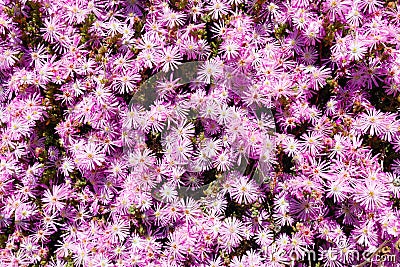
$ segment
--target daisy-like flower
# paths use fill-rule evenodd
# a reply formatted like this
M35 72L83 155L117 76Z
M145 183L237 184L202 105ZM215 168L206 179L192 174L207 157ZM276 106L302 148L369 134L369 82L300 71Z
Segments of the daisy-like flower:
M337 249L330 247L326 249L325 249L322 247L320 247L319 250L319 258L321 258L324 263L324 266L329 267L342 267L343 265L340 260L340 253Z
M230 11L228 5L225 0L212 0L207 8L207 11L209 11L209 15L211 15L213 19L217 19L221 17L222 15L226 15Z
M373 181L369 180L364 184L359 185L355 190L353 199L358 202L368 210L374 210L387 204L389 200L389 193L386 187L378 181Z
M227 206L227 202L224 196L221 195L223 194L219 194L210 200L206 198L202 201L207 208L207 214L209 214L220 215L224 213Z
M219 104L214 100L206 102L203 108L200 112L200 115L205 118L213 120L217 120L217 115Z
M247 205L253 203L259 197L258 192L258 188L255 183L253 179L249 179L248 177L239 175L241 176L231 178L233 179L233 183L229 191L233 199L238 203Z
M261 248L262 250L265 254L266 255L265 260L265 264L270 267L282 267L286 265L289 265L290 261L287 255L286 247L273 243L272 245L268 246L264 246Z
M306 38L305 39L306 44L313 45L320 41L321 38L320 33L322 26L321 28L321 23L320 23L317 21L313 21L309 22L304 32L304 34Z
M306 14L303 9L303 12L300 11L295 13L293 17L291 18L294 25L298 30L304 30L304 29L309 21Z
M396 135L398 136L395 136L393 140L391 140L391 144L392 144L394 149L396 152L400 152L400 135Z
M375 12L384 5L384 2L379 0L369 0L365 1L359 1L359 5L363 12L368 11L368 13L371 13Z
M391 173L386 173L388 180L389 185L387 186L390 188L387 188L391 191L391 195L393 195L397 198L400 198L400 175L398 175Z
M327 182L327 188L326 193L327 191L327 197L333 197L335 203L344 201L344 200L348 198L348 195L351 191L347 181L338 177L338 180L330 181Z
M182 215L180 212L180 210L179 205L177 201L172 201L171 203L167 203L167 205L166 206L162 208L161 213L165 216L167 221L173 222L179 219Z
M362 41L358 39L354 39L356 40L351 41L348 46L348 51L351 60L360 60L364 57L366 52L367 52L367 49Z
M10 138L14 139L12 140L17 140L22 136L28 136L29 134L29 125L22 119L15 119L11 121L9 131Z
M256 157L256 158L260 155L260 151L262 148L262 142L264 137L262 133L259 131L249 131L246 136L247 144L246 142L245 152L252 157Z
M294 199L290 208L291 208L291 213L295 215L298 218L302 220L306 220L314 218L317 216L319 207L319 203L310 198L303 198L305 199L298 200Z
M62 208L64 208L65 204L63 201L70 197L70 190L64 185L53 185L51 192L48 188L44 193L43 195L42 202L44 203L44 207L46 211L51 213L57 211L61 211Z
M200 217L201 212L200 208L198 204L193 198L189 197L185 198L183 198L179 203L180 208L186 222L191 223L195 222L196 219Z
M275 3L271 1L272 2L267 2L264 4L263 11L262 10L264 16L271 16L271 18L275 20L281 16L282 16L282 11L280 7Z
M373 221L366 221L357 226L356 225L356 229L353 232L354 239L357 240L357 243L364 246L368 247L375 246L377 245L378 237L377 233L376 228Z
M178 162L184 162L189 159L192 155L193 147L193 145L191 141L187 139L177 139L175 143L170 144L167 148L174 149L174 159L175 157Z
M175 89L179 87L181 85L179 82L180 78L174 79L173 78L173 73L171 73L169 80L166 79L162 81L157 81L157 84L158 94L163 97L168 97L172 95L175 91Z
M199 67L198 76L198 80L204 82L208 84L210 84L213 78L221 76L223 73L223 66L220 61L219 61L215 59L210 59L212 60L208 60L203 64Z
M384 125L385 129L384 133L379 137L383 139L384 140L390 142L395 145L395 144L392 139L395 137L398 132L400 128L400 121L398 120L396 120L396 115L394 114L390 114L392 115L386 115L385 117L385 121L381 123Z
M303 239L302 235L304 235L300 232L298 232L292 236L290 246L289 244L290 249L289 253L292 255L296 255L296 258L303 258L306 252L306 243Z
M179 60L182 60L182 56L180 55L178 47L174 46L169 46L167 47L162 49L162 51L158 53L158 58L164 72L169 72L167 71L177 69L180 64Z
M65 267L67 266L67 262L63 261L65 260L60 259L54 260L56 259L52 259L49 263L48 266L51 267Z
M178 13L173 11L169 8L164 8L164 14L162 22L163 22L170 28L174 28L172 27L183 25L185 20L185 15L181 13Z
M43 44L42 44L32 51L30 55L32 60L32 64L34 64L36 68L39 68L43 66L46 62L49 57L49 55L45 52L45 48Z
M249 91L244 92L245 97L244 95L243 99L246 103L246 104L250 106L255 104L256 105L261 106L263 102L264 104L265 102L265 96L262 92L261 90L261 86L253 85L247 90Z
M300 145L298 140L290 136L286 137L283 144L282 142L282 144L284 148L284 152L288 154L289 156L294 157L299 153L301 149L301 145Z
M89 142L89 143L83 146L76 156L76 157L79 161L76 163L81 167L88 170L94 170L97 166L101 166L105 161L105 153L103 152L101 147L95 143L91 142Z
M193 5L189 11L189 13L193 20L193 22L197 22L198 21L198 17L201 17L203 15L204 9L201 4L197 3Z
M197 45L195 39L191 36L190 36L187 41L182 45L185 47L183 47L185 55L189 58L187 59L190 60L196 59L197 56L196 55Z
M194 173L186 172L184 176L185 182L185 186L189 187L189 189L196 189L200 188L203 184L203 177L198 173Z
M349 140L345 137L344 137L340 134L335 134L334 139L334 144L331 149L332 152L330 153L329 157L331 158L335 157L335 156L339 158L343 157L343 156L345 152L345 148L350 145L349 142Z
M115 77L113 81L113 88L119 92L120 94L129 93L133 91L136 86L137 82L140 81L141 77L136 73L132 71L123 71Z
M165 201L170 202L174 201L177 197L178 196L178 192L176 191L175 187L170 185L166 183L162 185L162 187L157 191L159 192L159 196Z
M195 165L194 169L197 171L205 171L211 169L212 165L212 161L210 157L209 157L206 149L204 148L197 151L196 151L197 153L195 154L194 161L194 165Z
M95 102L93 98L91 97L84 97L84 98L76 107L75 105L76 115L76 119L83 123L87 123L92 121L93 117L93 110L95 107Z
M219 153L216 157L214 161L214 166L220 171L227 171L232 166L231 155L227 150L223 150L223 151Z
M215 135L220 132L221 128L215 120L206 120L203 125L204 126L204 130L207 135Z
M222 244L226 249L228 253L233 250L233 248L237 246L243 238L244 237L245 227L241 221L234 217L227 217L223 222L220 231L220 235Z
M266 229L263 230L258 232L258 233L256 236L256 241L258 245L263 246L267 246L271 244L274 240L274 238L273 234L270 230Z
M325 2L324 3L324 7L326 11L327 9L327 13L332 21L334 21L337 17L339 18L343 18L344 16L351 6L351 1L347 0L329 0Z
M381 112L375 109L376 108L366 109L366 113L363 113L360 117L360 125L359 127L362 132L367 133L370 135L379 135L385 132L386 128L385 126L386 122L385 115Z
M0 32L1 34L5 34L5 30L9 28L11 24L12 20L10 17L6 16L4 15L6 14L2 14L0 17Z
M213 259L208 259L207 261L207 265L204 266L211 267L222 267L224 266L223 261L221 258L222 257L217 256L219 257L217 257Z
M232 109L232 108L225 104L221 104L223 105L218 106L218 121L217 119L218 124L223 125L227 125L231 120L232 113L230 112Z
M193 123L189 122L185 119L184 119L175 127L171 130L171 138L176 139L181 139L181 140L185 139L189 139L194 136L195 131Z
M217 36L220 37L224 36L224 34L226 34L228 28L227 27L224 21L220 21L219 23L214 23L210 30L210 31Z
M318 69L316 68L312 68L312 70L310 72L310 82L311 82L314 89L314 90L318 90L319 87L323 87L326 83L326 80L329 76L330 78L330 70L323 67L322 67Z
M18 50L15 49L17 48L7 48L2 51L2 55L0 57L0 69L5 69L10 67L14 65L17 60Z
M74 253L75 252L72 257L75 264L79 266L82 265L86 265L88 261L91 254L91 251L85 246L81 244L74 249Z
M219 152L221 151L222 147L222 143L220 139L213 139L209 138L211 139L206 139L202 145L202 150L206 155L209 159L216 157Z
M300 54L301 58L300 58L305 64L310 65L315 63L317 58L318 58L318 54L316 50L312 47L311 47L308 46L301 50Z
M141 170L147 170L148 166L149 167L154 165L156 161L154 155L150 149L146 148L141 150L139 149L134 150L133 152L129 153L129 157L128 161L130 165Z
M54 43L56 39L58 39L60 33L61 35L62 28L62 24L58 16L52 16L44 20L44 27L39 30L43 33L43 37L45 41L52 43Z
M297 53L301 53L303 49L304 43L304 38L298 33L300 32L296 30L292 32L291 32L287 38L285 40L286 44L285 45L290 49Z
M311 132L307 134L305 134L302 136L302 140L300 142L303 148L303 151L308 152L312 155L316 155L323 147L322 141L322 137L321 135L316 133L317 132Z
M186 257L187 249L187 242L188 242L187 238L183 233L179 231L175 231L175 232L169 234L167 243L168 245L168 252L167 252L169 256L180 261L181 260L182 260Z
M106 23L107 35L112 36L113 36L119 33L122 33L122 27L121 22L116 19L112 18L109 22Z
M130 230L130 226L128 221L125 220L120 218L116 218L115 220L114 218L114 223L111 224L108 229L105 230L106 234L109 233L108 236L110 238L111 242L115 242L124 240L129 234Z
M220 49L224 54L226 59L229 60L233 59L234 58L239 55L239 46L236 42L232 40L228 40L222 44Z
M346 19L350 25L352 25L358 27L362 21L363 17L362 13L360 10L358 4L362 1L354 1L351 9L350 12L347 13L346 18Z

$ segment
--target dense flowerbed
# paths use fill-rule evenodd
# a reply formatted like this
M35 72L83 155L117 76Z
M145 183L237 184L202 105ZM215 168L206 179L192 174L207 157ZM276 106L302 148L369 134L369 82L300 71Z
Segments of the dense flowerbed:
M372 259L367 266L391 266L400 260L399 245L400 225L399 199L400 195L400 5L394 1L372 0L294 0L290 1L218 0L145 1L137 0L0 0L0 266L208 266L351 266ZM149 77L160 72L169 73L152 87L159 97L147 108L129 104ZM173 72L189 62L201 61L196 82L186 84ZM217 181L221 187L200 198L185 191L207 188ZM247 79L240 89L225 82L226 75ZM268 109L271 116L254 114L254 107ZM240 172L236 168L242 161L252 167ZM197 117L187 118L190 109L196 110ZM262 179L254 179L255 167ZM383 261L385 253L391 261Z

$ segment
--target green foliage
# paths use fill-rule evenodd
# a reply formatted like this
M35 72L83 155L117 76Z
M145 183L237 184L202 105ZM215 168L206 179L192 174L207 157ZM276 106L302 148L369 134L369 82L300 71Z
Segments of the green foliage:
M288 23L283 23L285 24L280 24L279 23L278 28L275 29L274 33L276 38L279 39L283 38L286 34L286 30L288 29L289 25Z

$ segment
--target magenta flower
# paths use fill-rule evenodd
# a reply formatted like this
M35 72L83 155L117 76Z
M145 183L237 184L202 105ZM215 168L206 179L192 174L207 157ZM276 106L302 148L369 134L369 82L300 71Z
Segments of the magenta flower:
M338 267L362 264L362 260L353 258L367 251L375 255L384 255L376 250L385 243L396 254L395 240L400 234L399 206L400 190L400 66L400 7L397 1L324 0L317 4L310 0L276 1L214 0L178 1L138 0L20 1L1 0L0 6L0 266L119 266L123 267L180 266L206 267L251 266L309 266L308 256L317 253L313 265ZM384 267L390 262L379 262Z
M228 252L232 251L234 248L238 246L241 240L243 240L245 228L243 224L237 219L233 217L229 217L224 220L224 221L221 227L220 236L221 240L221 244L226 250Z
M159 62L163 65L162 69L164 72L168 72L169 70L173 70L177 68L180 64L179 60L182 60L177 47L168 46L168 47L162 49L162 51L158 54Z
M101 147L94 143L89 143L80 149L78 152L76 156L78 160L77 164L82 168L89 170L93 170L98 166L102 165L105 161L105 155L101 148Z
M386 187L379 183L380 182L372 181L368 181L358 189L356 194L354 195L354 199L369 210L373 210L387 204L389 195L388 194Z
M64 185L53 185L51 192L48 188L45 192L44 191L43 198L44 208L49 212L61 211L65 206L65 204L64 200L68 199L68 198L70 194L70 190Z

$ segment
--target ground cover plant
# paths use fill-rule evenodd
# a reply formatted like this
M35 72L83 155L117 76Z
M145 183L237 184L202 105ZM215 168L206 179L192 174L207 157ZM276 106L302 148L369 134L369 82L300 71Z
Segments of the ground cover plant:
M155 266L247 267L256 266L396 266L400 261L400 108L400 4L395 1L373 0L289 0L285 1L243 0L142 0L0 0L0 266L114 266L150 267ZM157 95L149 103L148 92Z

